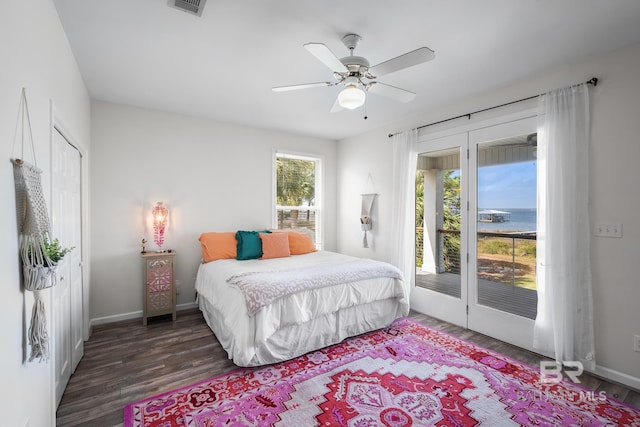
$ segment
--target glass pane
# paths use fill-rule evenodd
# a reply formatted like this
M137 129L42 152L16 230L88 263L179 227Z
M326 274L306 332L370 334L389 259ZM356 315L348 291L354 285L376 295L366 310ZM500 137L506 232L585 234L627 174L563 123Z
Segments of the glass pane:
M487 306L524 317L535 319L537 307L536 278L536 240L537 196L536 133L479 144L477 148L478 175L477 196L478 203L477 234L477 254L478 304Z
M309 209L280 209L279 207L278 212L277 229L286 229L303 227L311 230L316 231L316 211Z
M461 294L461 274L460 267L461 233L460 196L461 192L460 159L460 152L459 148L419 154L416 181L416 285L428 289L459 298Z
M293 158L284 155L276 157L276 195L277 229L297 228L302 227L317 232L316 179L316 160Z
M315 203L315 161L283 157L277 157L276 162L276 174L277 182L276 189L277 205L282 206L313 206Z

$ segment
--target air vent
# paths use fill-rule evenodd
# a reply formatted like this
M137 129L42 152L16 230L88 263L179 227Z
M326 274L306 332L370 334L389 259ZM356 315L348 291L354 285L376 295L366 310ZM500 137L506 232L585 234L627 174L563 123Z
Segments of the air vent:
M206 0L169 0L169 5L176 8L195 15L197 16L201 16Z

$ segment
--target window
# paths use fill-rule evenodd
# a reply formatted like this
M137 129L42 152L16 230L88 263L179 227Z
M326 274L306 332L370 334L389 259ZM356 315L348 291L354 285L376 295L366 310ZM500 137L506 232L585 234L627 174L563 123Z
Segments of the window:
M321 218L322 194L321 184L322 180L322 159L318 157L289 153L275 152L274 157L274 222L273 226L277 229L306 228L312 230L315 234L316 248L322 248Z

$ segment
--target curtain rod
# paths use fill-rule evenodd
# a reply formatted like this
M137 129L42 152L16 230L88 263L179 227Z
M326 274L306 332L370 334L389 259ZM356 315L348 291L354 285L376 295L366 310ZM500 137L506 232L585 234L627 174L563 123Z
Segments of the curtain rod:
M499 108L521 102L529 100L536 98L540 96L540 94L538 95L532 96L513 101L495 106L479 110L469 113L450 118L427 124L419 126L415 129L421 129L461 118L466 117L470 120L472 115L483 112ZM598 78L594 77L584 83L597 86ZM400 133L391 133L387 135L390 138Z

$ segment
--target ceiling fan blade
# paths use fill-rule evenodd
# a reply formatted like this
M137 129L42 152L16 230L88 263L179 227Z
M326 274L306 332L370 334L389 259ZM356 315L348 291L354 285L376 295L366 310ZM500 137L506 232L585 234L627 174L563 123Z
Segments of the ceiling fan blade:
M378 82L370 82L368 87L368 91L370 92L396 100L400 102L410 102L416 97L416 93L411 92L406 90L382 83Z
M312 88L319 87L325 87L334 85L336 83L328 82L319 82L317 83L313 83L293 85L276 87L272 87L272 91L277 92L282 92L295 90Z
M333 52L325 45L321 43L308 43L304 45L307 50L334 72L348 72L347 68Z
M435 54L434 51L426 47L423 47L378 64L369 68L369 73L377 77L407 68L416 65L426 62L435 58Z
M336 99L331 109L330 108L330 113L334 113L339 112L343 110L343 108L339 103L339 101L337 97L336 98Z

